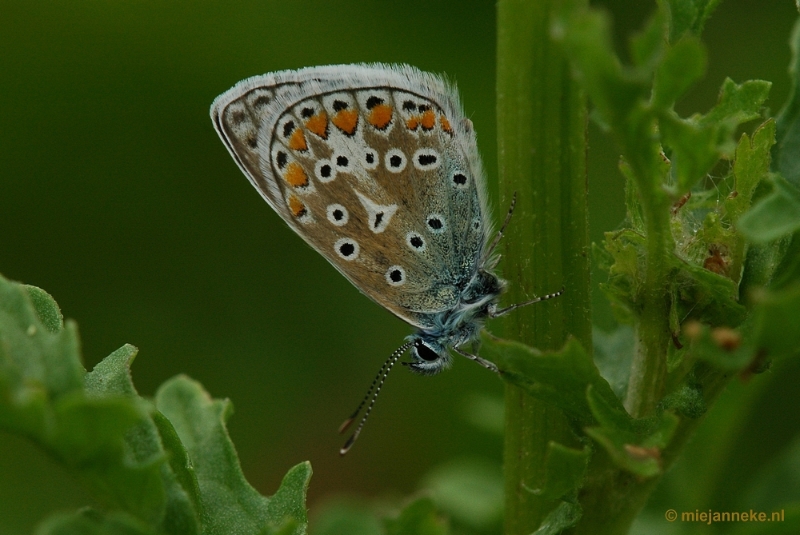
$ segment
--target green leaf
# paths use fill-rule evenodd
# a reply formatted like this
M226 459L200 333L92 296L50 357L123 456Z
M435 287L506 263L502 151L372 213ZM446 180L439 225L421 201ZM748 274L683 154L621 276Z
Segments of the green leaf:
M558 407L582 426L595 421L586 399L586 390L589 385L593 386L601 397L610 405L624 412L622 405L613 392L607 381L601 377L595 364L577 340L570 338L561 350L549 352L541 352L518 342L496 339L484 334L483 338L482 353L497 365L504 380L508 381L524 389L528 394Z
M599 426L587 428L586 432L608 452L613 462L619 467L640 477L647 478L661 474L660 452L668 443L678 425L678 418L666 411L661 416L635 420L624 411L610 405L590 387L587 392L588 399Z
M10 282L0 276L0 400L6 399L21 409L24 404L32 411L42 411L43 407L36 409L34 405L54 400L68 393L81 390L85 371L82 366L76 325L70 322L55 332L51 332L49 327L55 327L52 308L40 292L29 292L25 286ZM39 308L48 322L46 326L39 317L33 299L39 303ZM32 426L42 425L29 420ZM6 384L7 394L1 395ZM4 419L0 416L0 426Z
M545 497L552 499L558 499L576 491L582 486L587 474L589 459L592 453L588 446L581 450L570 448L558 443L551 441L548 446L545 469L545 480L540 493Z
M199 520L200 502L197 496L196 482L179 477L185 472L184 465L175 462L182 460L180 456L173 455L169 457L170 465L164 465L167 455L162 444L161 431L155 420L164 418L155 411L151 403L139 398L131 378L130 367L138 351L134 346L126 345L102 360L85 378L87 395L98 398L111 395L128 396L137 401L138 405L151 416L135 424L125 435L126 449L130 464L159 465L159 471L148 474L153 479L139 484L127 483L123 488L132 501L146 497L164 502L155 521L167 532L196 533L200 531Z
M675 101L680 97L695 83L702 78L705 72L707 63L706 52L700 41L692 37L686 37L677 42L674 46L668 48L666 54L656 69L653 87L652 106L657 110L667 110L671 109Z
M630 40L630 53L633 63L638 67L651 71L653 70L660 59L666 46L665 27L665 11L660 9L655 12L642 31L634 35Z
M749 207L756 188L760 182L768 177L771 159L771 149L775 142L775 121L770 119L757 128L754 132L751 140L747 134L743 134L737 147L733 171L735 179L735 186L736 196L725 199L725 209L734 224Z
M231 402L211 399L198 383L186 377L180 376L167 381L156 393L156 407L169 420L183 445L194 472L182 475L184 481L196 478L202 501L201 520L206 534L239 532L244 533L257 533L269 528L276 529L282 526L287 518L297 521L295 534L304 533L307 520L304 501L311 470L309 463L301 463L288 472L278 492L270 499L262 496L249 485L240 469L237 455L228 435L225 423L232 412Z
M781 173L787 181L800 189L800 19L798 19L791 34L790 43L792 57L789 67L789 72L791 87L789 97L777 117L777 141L774 151L773 169Z
M771 86L770 82L759 80L750 80L738 85L727 77L722 86L717 104L706 114L696 118L700 126L718 127L718 142L723 154L731 154L735 146L730 138L740 124L759 118L762 106L768 97Z
M439 518L436 513L433 501L429 498L425 497L421 497L413 501L403 509L396 519L385 519L384 524L387 535L446 535L449 531L445 522Z
M567 529L577 525L582 515L582 507L577 503L561 502L543 521L539 528L535 531L533 535L558 535Z
M664 143L671 151L671 162L674 167L677 180L675 195L679 196L691 190L700 179L704 178L721 157L718 142L719 134L716 125L700 124L696 121L682 119L673 113L668 113L662 117L659 124Z
M45 291L37 287L29 285L24 285L29 297L39 319L48 331L52 333L57 333L63 329L63 316L59 307L51 295Z
M660 4L664 7L666 7L669 14L669 30L670 42L674 42L681 38L685 33L689 32L696 36L700 35L705 23L721 0L661 0Z
M608 18L603 14L596 11L579 11L572 12L568 20L557 22L553 31L554 37L562 42L573 67L573 74L589 94L602 121L610 125L618 125L637 108L641 107L648 90L650 71L635 71L624 69L614 52L610 35L610 26Z
M426 476L421 487L429 492L438 510L448 515L454 523L464 525L481 532L488 531L493 527L498 528L502 525L504 497L502 469L498 464L479 459L458 459L434 468Z
M751 241L757 243L765 243L783 237L800 229L800 193L796 188L776 175L773 179L775 188L771 194L761 199L746 213L738 221L737 228Z
M629 326L621 326L614 331L607 333L596 327L593 330L592 338L594 346L594 360L601 374L608 382L619 399L624 399L630 374L635 342L633 329Z
M292 519L298 527L291 533L298 534L304 534L307 521L307 512L305 502L308 487L312 473L311 464L307 461L298 464L291 468L284 477L279 488L275 494L269 498L267 510L271 523L275 523L273 519Z

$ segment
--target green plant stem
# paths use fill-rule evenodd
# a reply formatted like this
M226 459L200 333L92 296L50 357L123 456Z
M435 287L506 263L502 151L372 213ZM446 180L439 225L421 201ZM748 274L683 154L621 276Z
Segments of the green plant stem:
M626 408L631 415L637 418L651 415L664 394L667 372L667 349L670 342L669 323L669 275L667 257L672 240L669 227L669 207L666 194L659 189L654 190L653 184L644 184L640 182L639 191L646 187L651 190L642 196L642 205L647 233L647 253L642 312L636 327L637 343L632 366L627 398L625 402ZM634 170L640 176L642 171Z
M504 275L510 282L508 302L519 302L564 288L564 295L557 299L516 311L505 321L506 335L540 349L557 349L571 334L591 351L591 322L590 318L586 157L586 99L571 78L568 66L559 48L550 38L549 26L552 16L566 0L500 0L498 4L498 71L497 75L499 174L501 197L506 207L517 194L517 206L504 243ZM542 483L547 445L552 441L574 446L576 440L561 410L530 397L514 386L506 385L506 441L505 445L506 535L531 534L557 503L534 494Z

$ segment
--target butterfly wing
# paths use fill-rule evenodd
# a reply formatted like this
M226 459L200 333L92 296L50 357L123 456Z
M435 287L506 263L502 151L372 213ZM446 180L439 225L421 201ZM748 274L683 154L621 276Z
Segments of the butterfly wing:
M407 66L353 65L321 67L275 73L245 80L216 99L210 110L215 128L240 168L281 218L365 294L406 321L421 328L432 327L437 314L458 307L461 293L477 271L488 234L485 182L470 121L463 117L456 91L439 78Z

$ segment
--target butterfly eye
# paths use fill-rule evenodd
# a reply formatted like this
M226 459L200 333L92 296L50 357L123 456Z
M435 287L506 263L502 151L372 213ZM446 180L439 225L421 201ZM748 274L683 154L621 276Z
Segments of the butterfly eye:
M414 346L415 354L423 360L430 362L435 361L439 359L439 355L420 340L417 340Z

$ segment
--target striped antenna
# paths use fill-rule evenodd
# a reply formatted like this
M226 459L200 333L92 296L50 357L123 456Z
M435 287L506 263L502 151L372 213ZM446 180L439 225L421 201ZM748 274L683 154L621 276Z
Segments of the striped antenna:
M350 417L343 422L339 429L340 434L347 430L356 419L361 410L369 399L370 402L358 426L355 431L340 450L341 457L346 454L352 446L358 437L368 418L376 402L378 396L391 370L399 359L412 344L412 342L407 342L397 349L392 354L383 364L358 407Z

